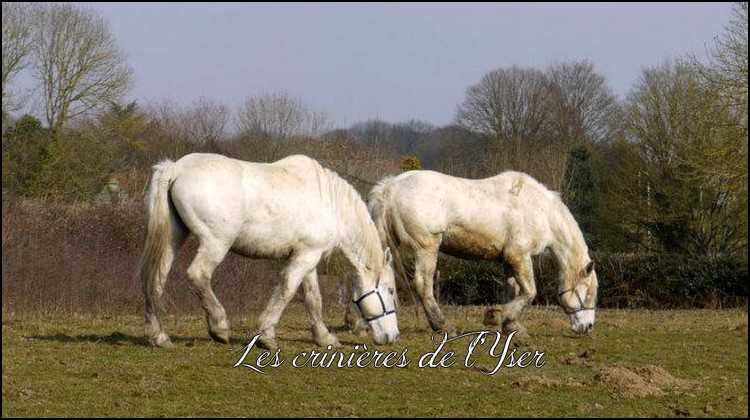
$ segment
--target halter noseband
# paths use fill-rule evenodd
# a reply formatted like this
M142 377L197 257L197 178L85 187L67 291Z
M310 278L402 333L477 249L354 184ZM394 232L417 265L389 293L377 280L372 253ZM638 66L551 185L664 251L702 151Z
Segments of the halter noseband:
M560 292L557 295L559 304L567 315L571 315L584 310L592 310L596 307L586 308L583 300L578 292L575 288L571 288ZM563 306L561 296L569 292L574 292L577 299L580 304L580 307L576 309L568 309L564 304Z
M362 315L365 321L370 322L386 316L390 314L395 314L396 312L395 308L391 310L387 310L383 299L380 293L379 289L379 285L380 279L378 278L376 285L374 289L364 294L357 299L352 301L357 307ZM382 307L382 312L381 314L368 317L365 314L362 308L361 303L365 298L374 294L378 297L378 298Z

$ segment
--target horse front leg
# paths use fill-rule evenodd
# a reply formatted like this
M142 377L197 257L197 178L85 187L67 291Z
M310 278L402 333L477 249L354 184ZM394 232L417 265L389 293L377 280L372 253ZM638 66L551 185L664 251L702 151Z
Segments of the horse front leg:
M369 333L369 327L362 317L360 315L359 310L353 302L352 290L351 285L351 281L344 281L341 287L343 287L342 292L342 302L345 306L345 316L344 318L345 328L349 329L352 333L362 338L367 337Z
M258 325L261 335L257 343L259 347L271 350L278 349L275 333L275 327L279 320L284 310L298 289L304 277L314 270L322 255L320 252L305 252L307 253L295 254L290 258L289 263L282 272L282 280L280 285L275 288L269 301L266 307L259 318Z
M502 324L503 320L503 312L499 305L494 305L488 309L485 313L483 324L489 326L498 326ZM516 297L520 295L521 290L515 277L507 277L504 286L505 297L504 301L505 303L513 301Z
M305 276L302 283L303 291L307 310L312 322L312 333L314 341L319 345L323 347L330 345L333 347L342 347L336 336L330 333L323 321L322 310L322 300L316 271L314 268L310 273Z
M516 275L508 279L508 288L506 291L511 301L495 307L495 316L499 318L504 333L509 333L516 330L516 337L528 337L527 331L518 321L522 310L533 301L537 293L534 276L532 260L530 255L519 258L509 258L509 262Z

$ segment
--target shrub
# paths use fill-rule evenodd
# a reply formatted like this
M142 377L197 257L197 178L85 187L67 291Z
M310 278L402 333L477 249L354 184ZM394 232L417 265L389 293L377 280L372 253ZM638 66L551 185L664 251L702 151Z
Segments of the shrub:
M747 305L747 289L748 267L747 259L742 257L724 256L717 257L664 254L597 254L595 258L597 276L599 281L598 306L617 308L710 308ZM455 304L491 304L504 302L504 279L513 275L511 270L500 263L457 260L449 257L441 256L439 265L443 274L441 295L443 301ZM534 269L538 294L534 303L556 304L559 279L556 261L552 255L545 254L534 258Z

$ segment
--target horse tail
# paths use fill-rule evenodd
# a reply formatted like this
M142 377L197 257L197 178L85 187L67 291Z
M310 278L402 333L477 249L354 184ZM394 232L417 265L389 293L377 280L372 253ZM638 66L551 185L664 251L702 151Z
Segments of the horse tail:
M369 193L368 205L368 209L374 221L383 245L391 246L388 242L388 230L389 232L386 216L386 202L390 194L389 186L392 184L394 178L390 176L378 182Z
M379 181L371 191L369 195L368 206L370 213L375 223L382 244L390 249L393 260L393 266L397 281L403 289L411 291L407 278L406 268L399 247L399 241L395 233L395 227L392 212L389 204L391 189L394 182L394 177L390 176Z
M164 311L162 296L167 277L176 254L185 237L185 230L181 220L170 202L169 189L176 176L175 163L169 160L165 160L154 166L148 194L146 201L148 217L147 231L144 249L139 268L139 274L143 287L146 303L146 332L153 344L158 344L159 335L161 331L160 316Z

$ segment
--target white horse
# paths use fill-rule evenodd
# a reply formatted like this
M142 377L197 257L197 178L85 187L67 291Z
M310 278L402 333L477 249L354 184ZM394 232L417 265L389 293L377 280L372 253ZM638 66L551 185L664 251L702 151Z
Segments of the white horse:
M197 254L187 270L187 275L206 312L209 334L218 341L225 343L229 341L230 327L225 310L212 291L211 275L230 250L252 258L287 258L289 262L282 272L282 282L274 291L258 323L261 334L258 344L267 348L276 348L275 327L284 309L302 284L307 308L312 320L313 337L317 345L340 345L323 323L321 300L316 270L319 260L334 249L340 249L352 264L358 276L350 277L354 294L360 297L354 302L369 325L374 343L381 344L394 342L399 334L394 305L395 285L389 250L383 251L376 228L364 202L354 188L333 172L322 167L314 160L304 156L291 156L270 164L246 162L212 154L190 154L174 162L164 161L154 166L147 203L149 216L148 229L140 270L146 301L146 333L152 345L172 346L160 320L163 311L162 298L165 283L175 255L190 232L197 237L199 244Z
M462 259L505 260L516 276L509 279L510 301L491 310L488 324L502 324L504 331L518 330L520 335L526 335L525 329L518 323L519 312L537 296L531 257L549 248L556 257L560 267L559 302L570 318L575 333L586 333L593 330L598 283L592 259L577 223L556 192L551 191L526 174L510 171L482 180L463 179L431 171L412 171L381 180L370 193L369 207L383 243L390 247L398 275L405 279L404 259L399 252L400 245L410 252L414 260L414 287L422 303L431 327L435 330L445 329L455 334L455 326L447 325L433 294L433 279L439 250Z

